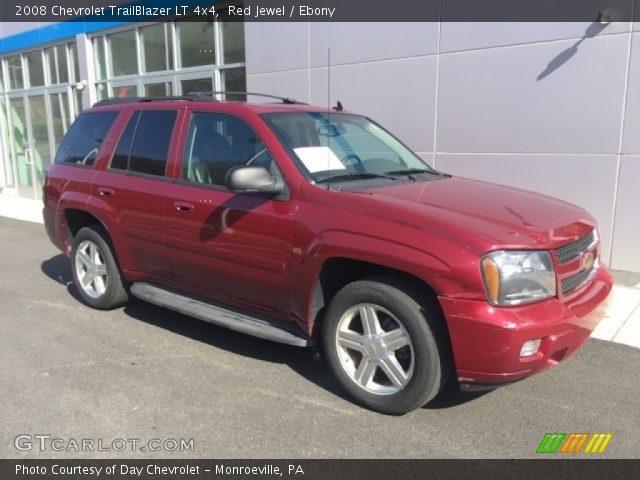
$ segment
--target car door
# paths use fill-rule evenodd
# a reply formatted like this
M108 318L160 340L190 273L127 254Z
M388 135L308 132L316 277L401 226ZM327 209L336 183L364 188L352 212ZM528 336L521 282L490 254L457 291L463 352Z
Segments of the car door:
M289 263L292 245L295 201L287 196L275 197L255 194L235 194L224 186L225 173L232 167L244 164L261 165L280 175L268 149L247 121L229 114L206 112L191 112L186 131L179 179L169 186L166 219L166 245L171 267L177 281L219 297L223 297L286 312L289 307L287 299Z
M170 181L166 174L166 166L171 150L172 135L178 114L177 110L163 109L133 110L118 140L111 160L105 171L99 171L94 179L93 194L107 204L116 217L114 223L135 262L135 268L141 272L167 278L172 275L167 257L164 238L165 230L165 206L166 196Z

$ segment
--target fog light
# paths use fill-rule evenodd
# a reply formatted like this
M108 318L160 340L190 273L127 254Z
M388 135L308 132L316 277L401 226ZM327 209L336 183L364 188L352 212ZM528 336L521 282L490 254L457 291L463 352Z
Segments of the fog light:
M538 350L541 343L541 339L533 339L535 340L530 340L524 343L521 349L520 354L521 357L526 357L534 355Z

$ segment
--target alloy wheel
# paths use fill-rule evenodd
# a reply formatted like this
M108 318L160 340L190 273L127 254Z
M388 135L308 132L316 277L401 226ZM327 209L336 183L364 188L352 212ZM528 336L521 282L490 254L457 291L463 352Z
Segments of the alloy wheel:
M75 261L76 274L82 289L88 296L95 299L99 298L106 292L108 281L108 271L104 256L97 245L90 240L83 240L76 250Z
M385 308L371 303L354 305L346 311L339 320L336 343L340 364L351 380L361 388L370 393L378 395L390 395L398 392L404 388L410 380L414 367L414 356L411 338L399 319Z

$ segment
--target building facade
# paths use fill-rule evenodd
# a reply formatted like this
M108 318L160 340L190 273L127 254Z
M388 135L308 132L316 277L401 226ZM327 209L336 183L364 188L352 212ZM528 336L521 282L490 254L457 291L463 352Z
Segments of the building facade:
M29 37L0 25L2 65L1 142L3 194L39 199L43 173L62 134L79 110L104 97L123 95L165 95L222 89L255 91L289 96L318 105L333 105L339 99L347 109L368 115L388 127L430 164L443 171L541 192L578 204L591 212L600 224L603 258L615 269L640 272L640 254L635 246L640 235L640 190L636 185L640 178L640 24L631 22L602 25L598 23L234 23L212 22L127 25L90 25L81 32L24 45L15 40ZM19 25L26 32L41 32L56 26ZM41 33L31 38L49 38Z
M244 23L213 20L204 22L171 22L152 24L117 24L107 25L88 23L51 24L35 27L29 24L3 25L1 31L13 28L13 34L0 40L2 76L2 97L0 118L3 192L39 201L45 173L62 137L77 114L95 102L108 97L145 96L169 96L198 91L210 92L216 90L245 90ZM43 37L52 37L50 41L41 42Z

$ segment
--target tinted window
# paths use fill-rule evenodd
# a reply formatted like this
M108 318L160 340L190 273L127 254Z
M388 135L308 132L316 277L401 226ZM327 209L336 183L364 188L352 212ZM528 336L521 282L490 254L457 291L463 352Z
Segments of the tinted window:
M81 114L71 126L62 141L55 158L55 163L66 163L92 165L103 140L117 117L118 112L94 112Z
M136 111L129 120L125 129L121 136L114 152L110 167L116 169L127 170L129 167L129 159L131 151L131 146L138 123L140 112Z
M131 151L129 170L152 175L164 175L169 146L175 121L177 115L177 111L145 111L141 113Z
M261 166L271 170L275 174L271 156L262 142L250 126L238 118L226 115L207 113L193 113L190 124L185 150L183 165L183 178L194 182L215 185L224 185L225 174L230 168L240 165L248 165Z

